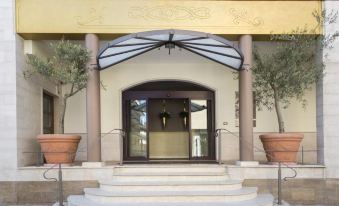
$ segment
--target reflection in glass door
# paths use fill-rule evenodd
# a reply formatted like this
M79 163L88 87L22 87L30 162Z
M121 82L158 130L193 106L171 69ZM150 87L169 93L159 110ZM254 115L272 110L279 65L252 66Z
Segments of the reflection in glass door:
M208 119L207 100L191 100L191 157L193 158L197 158L208 157L209 155L209 146Z
M130 125L128 133L128 156L131 157L136 157L147 158L147 104L146 100L131 100L129 105L130 109L130 114L129 125Z
M176 98L174 99L149 99L148 101L149 109L148 113L149 117L149 131L149 159L154 159L152 160L161 159L165 160L172 159L183 159L188 160L190 155L189 148L189 124L184 124L182 116L180 116L180 112L188 110L187 103L188 99ZM165 111L171 116L166 120L166 125L163 125L162 120L159 116L159 113Z

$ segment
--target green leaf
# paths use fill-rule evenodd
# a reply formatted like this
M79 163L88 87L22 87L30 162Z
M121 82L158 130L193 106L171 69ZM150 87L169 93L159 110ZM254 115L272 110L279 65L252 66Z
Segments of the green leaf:
M62 40L56 43L50 45L53 52L53 55L47 59L42 58L32 54L27 54L27 62L30 67L23 73L25 78L30 78L32 75L39 74L46 79L52 82L57 86L61 88L62 85L70 85L70 89L63 93L62 100L60 106L62 112L60 120L61 132L63 132L64 124L64 117L68 98L76 94L84 88L85 88L87 84L88 74L86 65L89 59L89 54L87 50L80 45L71 43L71 42Z
M254 49L254 65L252 69L254 76L253 88L256 92L256 101L260 108L265 107L269 110L275 108L277 113L281 108L286 109L290 104L292 99L296 99L305 107L307 103L304 97L305 91L311 89L313 85L323 77L325 68L323 63L317 62L318 53L322 53L325 48L331 49L334 41L338 36L338 32L326 35L313 35L321 24L335 23L339 12L331 12L328 17L324 11L322 14L313 13L319 25L315 28L311 29L306 26L302 28L298 28L288 34L277 34L271 35L270 39L275 46L272 51L266 52L256 47ZM281 116L278 125L284 125ZM284 128L280 128L280 131L284 131Z

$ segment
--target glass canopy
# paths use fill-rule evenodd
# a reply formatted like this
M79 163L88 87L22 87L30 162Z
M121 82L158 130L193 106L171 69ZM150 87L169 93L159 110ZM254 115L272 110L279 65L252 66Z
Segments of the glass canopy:
M241 69L243 62L243 55L233 43L221 37L214 35L200 32L181 30L157 30L155 31L150 31L130 34L116 39L106 45L99 53L97 57L98 64L100 69L104 69L154 49L165 45L165 47L170 49L176 46L187 50L224 65L232 69L239 70Z

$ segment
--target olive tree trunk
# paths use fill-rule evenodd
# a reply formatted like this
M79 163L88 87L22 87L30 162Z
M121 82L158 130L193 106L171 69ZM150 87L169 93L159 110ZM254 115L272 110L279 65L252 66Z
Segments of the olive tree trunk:
M67 104L67 98L65 98L63 97L61 101L62 101L61 104L61 109L60 124L60 130L61 134L64 134L64 123L66 110Z
M280 98L278 94L277 89L273 86L274 100L275 109L277 117L279 129L279 133L284 133L285 131L285 127L283 118L281 108L280 102Z
M61 98L61 108L60 125L60 130L61 134L64 134L65 116L67 105L68 98L69 98L73 96L83 89L85 86L77 88L76 89L74 84L72 84L68 93L64 94Z

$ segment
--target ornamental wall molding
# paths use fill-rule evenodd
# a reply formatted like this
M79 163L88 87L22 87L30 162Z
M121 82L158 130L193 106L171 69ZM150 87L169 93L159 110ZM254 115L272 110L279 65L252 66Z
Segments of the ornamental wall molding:
M172 5L159 5L161 6L145 7L130 7L127 13L130 18L156 21L158 22L179 21L196 20L200 20L209 19L213 16L210 8L204 7L188 7ZM138 25L118 25L105 22L105 8L98 9L91 7L85 15L79 16L74 16L75 22L79 27L84 28L99 28L106 29L104 28L123 27L131 27L135 26L138 27ZM222 28L243 27L252 27L254 28L263 26L264 22L263 18L259 17L255 17L251 16L247 10L243 9L230 8L226 13L225 17L226 19L228 15L232 20L233 25L209 25L208 27ZM205 27L203 26L197 26L200 27Z
M90 8L88 14L87 12L86 16L75 16L76 24L80 26L97 25L99 25L103 23L103 21L104 17L99 13L103 13L103 9L101 9L101 12L98 12L96 8Z
M195 0L186 1L174 0L129 0L121 1L103 0L97 1L71 0L62 0L54 1L52 5L50 1L40 0L16 0L15 6L16 10L15 14L16 32L26 39L54 39L65 33L75 38L80 38L79 34L92 33L105 34L104 38L114 38L118 34L133 33L143 31L167 29L171 29L191 30L223 35L244 34L244 33L261 35L280 34L292 30L300 25L317 26L311 13L314 11L322 11L322 6L320 1L303 1L302 4L298 1L261 1L258 3L255 1L217 1ZM319 29L316 34L322 33ZM294 21L297 17L298 21Z
M239 25L242 23L244 23L251 26L258 27L263 25L264 23L264 22L263 18L259 17L252 17L247 10L243 9L230 8L228 12L233 18L233 22L235 25Z
M183 6L171 5L165 4L167 5L153 6L137 7L133 7L129 8L128 12L128 16L132 18L141 18L146 20L167 21L193 20L199 20L206 19L210 18L210 9L205 7L187 7Z

